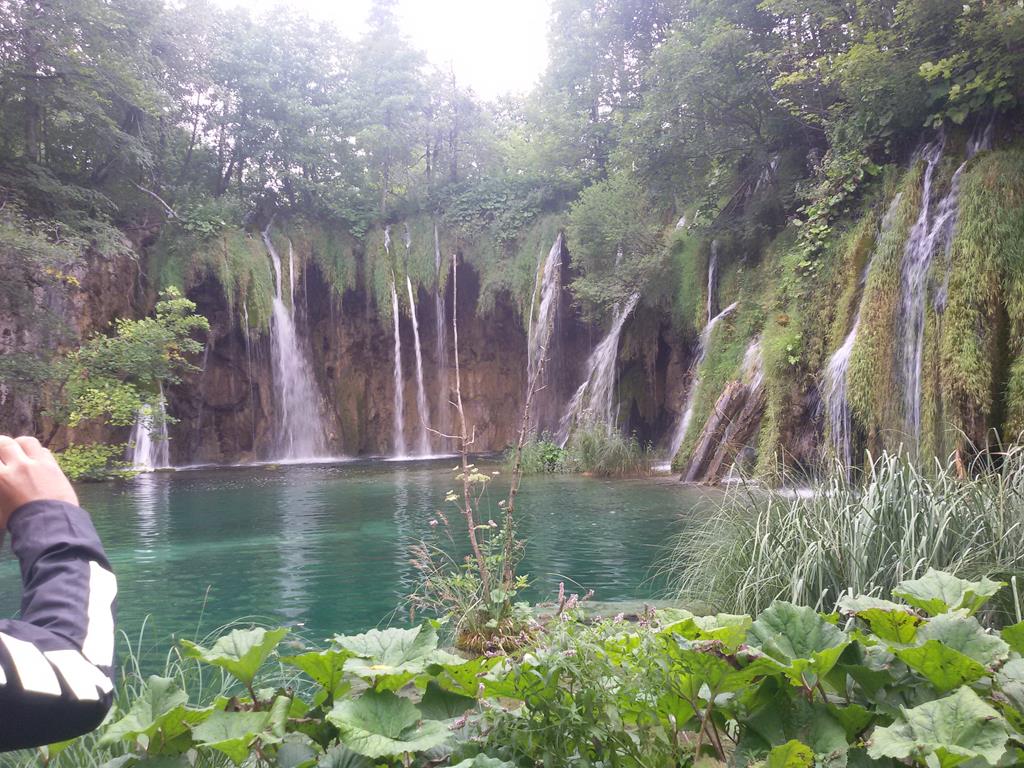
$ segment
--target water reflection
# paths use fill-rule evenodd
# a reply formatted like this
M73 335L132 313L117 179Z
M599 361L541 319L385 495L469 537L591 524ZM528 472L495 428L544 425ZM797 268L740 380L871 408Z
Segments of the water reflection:
M453 483L450 459L432 463L358 462L334 466L257 467L147 475L128 482L81 487L81 498L92 514L119 578L119 626L134 638L148 618L147 645L162 659L171 635L200 636L230 621L249 616L304 625L308 637L318 641L336 632L352 632L406 618L394 610L417 582L409 549L424 538L460 557L466 554L465 525L457 510L443 499ZM669 481L609 482L573 477L529 477L524 483L518 506L518 527L527 544L521 571L531 576L530 601L552 597L560 581L594 589L599 600L651 597L658 587L647 581L660 545L683 528L701 493ZM17 564L9 557L0 562L0 615L12 615L18 608ZM507 477L496 477L481 503L484 514L496 516L507 489ZM440 509L447 515L452 527L428 525Z

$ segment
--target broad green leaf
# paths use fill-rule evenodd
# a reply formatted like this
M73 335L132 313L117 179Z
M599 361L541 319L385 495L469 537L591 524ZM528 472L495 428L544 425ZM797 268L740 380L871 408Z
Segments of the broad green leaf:
M344 678L344 664L352 656L347 650L331 650L319 652L309 652L294 656L282 657L281 661L285 664L299 668L326 690L332 699L339 697L349 690L351 686Z
M379 690L396 690L433 664L459 664L463 659L438 649L436 631L428 623L412 629L390 628L382 631L374 629L366 633L353 636L336 636L333 641L354 656L345 662L344 670L374 683Z
M848 636L832 624L826 621L811 608L776 601L754 621L749 632L748 641L751 645L761 648L766 654L787 666L786 673L795 684L813 685L833 668L844 650L852 642Z
M460 717L477 704L477 699L442 689L433 679L428 685L419 703L418 707L423 718L431 720L448 720Z
M764 756L770 749L795 739L809 746L815 755L843 755L848 748L846 733L843 725L833 717L827 706L819 701L808 701L803 695L792 695L792 689L783 681L770 680L763 684L749 703L751 708L741 731L742 757L749 760Z
M1001 667L995 676L994 681L1001 695L997 700L1004 714L1017 731L1024 732L1024 659L1014 658Z
M913 613L908 606L872 597L859 596L842 598L839 603L839 610L844 613L854 615L868 623L872 632L880 638L889 642L908 644L914 641L921 618Z
M692 701L702 696L702 689L706 687L705 696L713 697L725 692L736 691L746 686L755 678L767 672L757 661L739 669L721 654L721 646L716 643L692 642L678 637L666 643L666 652L671 661L673 688ZM776 671L773 664L770 671Z
M997 582L984 578L979 581L968 581L948 573L929 568L925 575L919 579L903 581L893 591L893 596L897 597L933 616L955 610L965 609L971 615L981 607L1004 586L1005 582Z
M193 730L193 737L197 744L222 752L238 766L249 756L249 747L268 725L270 720L270 712L215 712L208 719Z
M1024 655L1024 621L1016 624L1006 627L1001 631L1001 635L1004 641L1017 653Z
M963 686L948 696L910 709L903 709L899 718L891 726L874 729L869 746L869 755L874 758L887 757L947 768L975 759L994 767L1004 754L1008 735L1005 722L998 712L979 698L969 687Z
M958 651L987 667L1007 658L1010 647L998 636L986 632L975 618L956 614L942 614L932 619L920 629L917 640L921 642L936 640L948 647Z
M290 734L277 749L275 768L298 768L308 765L315 765L319 752L313 745L312 741L302 734Z
M835 719L842 724L848 741L852 741L866 730L874 719L874 712L856 703L846 703L842 705L827 704L828 710Z
M104 746L122 741L135 742L142 736L147 739L164 726L168 726L173 729L175 724L185 719L185 706L188 700L187 694L179 688L171 678L151 676L146 682L140 695L132 704L126 715L105 729L99 743Z
M753 620L747 615L718 614L713 616L699 617L692 616L684 617L661 630L661 635L676 634L690 640L718 640L729 649L734 651L744 642Z
M772 749L768 755L767 768L811 768L814 764L814 754L811 748L799 741L794 739Z
M894 654L909 667L926 678L941 694L982 678L986 672L985 668L977 661L937 640L931 639L919 646L894 650Z
M471 759L463 760L451 768L514 768L514 763L504 761L481 754Z
M484 677L502 663L503 659L497 656L491 657L482 657L450 664L441 664L442 668L437 675L438 682L444 688L467 696L476 697Z
M354 752L344 745L340 744L330 749L322 756L317 764L317 768L374 768L374 761L367 757Z
M185 655L224 669L246 685L250 685L259 669L289 631L286 627L268 631L259 627L250 629L237 629L217 639L213 646L209 649L187 640L179 641L185 650Z
M342 742L354 751L372 758L396 756L406 753L423 751L443 744L449 738L449 733L443 723L432 720L422 721L419 711L412 702L389 691L368 690L357 699L348 699L336 704L326 718L338 728Z

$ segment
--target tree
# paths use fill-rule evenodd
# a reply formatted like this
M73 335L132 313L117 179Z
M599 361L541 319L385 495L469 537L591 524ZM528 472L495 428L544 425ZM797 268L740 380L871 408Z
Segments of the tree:
M45 444L49 445L61 427L74 428L88 422L113 427L131 426L144 406L156 406L162 386L179 382L181 374L194 368L189 359L202 352L204 346L194 335L209 330L208 320L195 313L195 305L173 288L166 291L156 305L153 316L135 320L123 318L116 320L110 334L96 334L79 348L68 352L58 364L48 415L54 422ZM110 456L123 450L123 445L101 447L93 443L71 452L75 472L81 475L100 476L108 473ZM98 466L80 467L83 457L90 456L101 462Z

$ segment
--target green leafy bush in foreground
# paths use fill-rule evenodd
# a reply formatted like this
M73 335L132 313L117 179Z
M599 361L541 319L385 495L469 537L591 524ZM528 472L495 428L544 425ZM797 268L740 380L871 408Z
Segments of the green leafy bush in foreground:
M1024 621L993 632L976 619L1003 585L987 579L968 581L931 569L921 578L899 584L890 599L844 596L835 614L820 614L808 607L776 602L757 617L723 614L703 618L680 610L653 612L634 624L618 618L589 625L562 614L535 648L519 658L497 656L464 659L440 649L433 625L335 637L330 649L286 655L280 649L288 630L234 630L207 647L185 642L183 654L236 680L235 687L207 702L195 703L173 678L152 677L118 708L101 730L95 759L108 767L232 765L317 768L457 765L461 768L512 768L516 766L616 766L624 768L677 765L855 766L859 765L1004 766L1024 761ZM262 687L262 673L276 664L296 668L301 674L290 686ZM77 765L57 750L50 752L51 766Z

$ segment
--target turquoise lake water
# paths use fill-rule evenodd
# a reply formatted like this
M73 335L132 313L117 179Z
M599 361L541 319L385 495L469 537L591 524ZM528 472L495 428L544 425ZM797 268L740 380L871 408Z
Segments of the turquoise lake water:
M166 649L175 637L201 637L227 622L250 617L293 626L311 641L406 620L397 608L414 585L415 573L409 562L411 545L439 533L429 525L438 510L455 511L444 503L445 492L453 486L454 458L427 462L364 461L339 464L196 470L146 475L122 482L80 486L80 501L92 514L119 579L119 626L135 643L145 622L142 648L146 656ZM528 542L522 569L532 580L527 598L540 601L556 594L560 580L572 591L595 590L595 600L615 601L658 596L662 588L653 572L672 535L683 532L700 511L706 493L668 479L608 480L570 476L526 477L518 499L519 532ZM0 613L15 614L20 594L16 565L8 547L0 564ZM485 496L484 505L497 518L507 485L500 475ZM458 518L448 515L456 531Z

